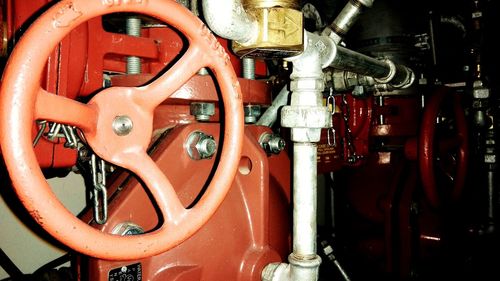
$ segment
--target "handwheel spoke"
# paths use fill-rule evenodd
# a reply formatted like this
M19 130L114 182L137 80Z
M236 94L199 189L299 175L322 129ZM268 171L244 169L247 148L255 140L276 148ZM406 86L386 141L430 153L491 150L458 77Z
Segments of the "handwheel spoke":
M169 180L152 159L144 152L129 152L120 156L120 165L136 174L144 183L151 193L157 205L161 211L166 224L176 225L187 211L182 204L177 194Z
M241 156L243 133L243 110L240 87L227 55L201 20L175 1L154 0L142 1L101 1L73 0L54 3L32 23L14 47L3 74L0 98L0 141L3 157L11 178L13 187L31 216L52 236L75 251L98 259L131 261L159 255L175 247L193 235L214 215L230 188ZM135 88L129 92L119 88L97 94L86 104L48 93L39 87L46 74L47 58L64 38L73 30L93 18L114 13L138 13L153 17L175 28L191 42L186 54L167 72L157 80L146 86ZM33 118L79 127L85 134L85 140L95 154L101 158L129 170L140 178L152 195L152 199L161 211L163 226L143 235L119 236L100 231L83 222L66 208L51 191L37 160L32 144ZM154 108L178 89L202 67L211 67L219 86L225 112L230 113L224 116L224 142L216 172L204 196L192 209L186 210L168 179L145 151L151 139ZM121 207L113 215L115 219L120 219ZM113 200L118 208L123 202Z
M153 108L159 105L176 91L201 69L207 65L206 57L198 45L192 45L187 51L167 72L151 83L138 89L143 92L140 96L142 99L144 105L148 105Z
M49 93L42 89L40 89L36 99L35 119L39 119L75 126L79 128L84 132L89 132L94 131L97 123L97 111L95 107L64 97Z

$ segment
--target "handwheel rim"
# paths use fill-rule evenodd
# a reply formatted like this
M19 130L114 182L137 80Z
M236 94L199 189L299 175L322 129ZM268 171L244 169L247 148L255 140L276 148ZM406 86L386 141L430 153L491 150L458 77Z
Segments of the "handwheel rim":
M173 1L152 0L120 1L100 1L74 0L59 2L47 11L29 28L16 46L5 68L0 97L0 142L4 159L16 193L33 218L48 232L58 240L73 249L84 254L100 258L118 260L136 259L156 255L177 245L195 233L215 212L229 190L240 159L243 134L243 110L239 85L226 53L203 23L186 9ZM217 170L204 197L179 223L175 230L161 227L154 232L136 236L122 237L101 232L79 220L59 202L45 179L36 159L31 142L31 126L35 115L36 93L46 59L59 42L76 26L94 17L117 12L138 12L157 18L170 24L188 37L190 44L198 44L211 51L211 66L221 89L225 111L231 114L225 114L224 126L225 130L221 158L225 161ZM33 42L45 42L42 48L33 49Z
M433 94L430 100L426 106L423 113L419 139L419 167L424 195L431 207L438 209L446 203L457 202L460 198L465 185L465 181L468 161L468 134L465 114L461 106L459 97L453 94L452 89L445 87L439 87ZM447 98L453 98L453 111L457 128L457 137L460 138L460 143L458 148L456 169L455 176L453 183L453 188L448 198L443 198L438 191L438 185L436 179L434 160L435 153L434 153L436 129L436 119L439 113L441 105Z

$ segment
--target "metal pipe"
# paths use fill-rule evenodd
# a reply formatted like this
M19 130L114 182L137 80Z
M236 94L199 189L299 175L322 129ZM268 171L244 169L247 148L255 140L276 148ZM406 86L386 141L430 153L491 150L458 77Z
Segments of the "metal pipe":
M265 126L271 127L276 121L278 117L278 112L281 107L287 105L290 91L288 89L285 85L274 99L272 103L261 116L259 119L256 123L256 125Z
M373 77L377 83L387 83L396 88L404 88L410 86L415 79L413 71L408 67L401 65L395 65L390 59L379 60L354 51L348 49L341 46L336 46L336 54L334 59L330 65L331 67Z
M334 59L335 49L328 46L334 46L333 40L325 36L319 36L314 34L306 33L304 52L301 55L287 59L293 63L290 86L292 93L290 104L281 110L281 126L291 128L291 139L293 143L293 251L288 258L289 264L268 264L261 275L264 281L317 281L321 262L316 250L317 223L316 219L317 203L317 147L316 143L320 141L321 129L331 127L331 112L322 104L322 92L324 88L324 80L322 68Z
M313 143L294 143L293 148L293 254L308 260L316 255L316 236L317 232L316 223L317 193L317 146Z
M215 1L211 0L203 0L202 4L203 14L207 24L212 31L219 36L242 44L255 41L258 35L258 24L255 19L246 12L240 0L219 0Z
M328 26L322 31L322 35L328 36L332 38L336 43L340 43L346 34L351 28L361 14L364 7L370 8L373 4L373 0L349 0L346 4L342 10L332 23Z
M338 69L347 70L356 73L373 77L374 78L380 79L389 77L391 73L391 66L387 62L373 58L368 56L348 49L341 46L337 46L337 53L331 65L333 67Z
M496 203L497 201L495 197L496 197L495 190L495 174L493 169L489 169L487 172L487 182L488 206L487 210L488 222L493 225L496 219L495 213Z

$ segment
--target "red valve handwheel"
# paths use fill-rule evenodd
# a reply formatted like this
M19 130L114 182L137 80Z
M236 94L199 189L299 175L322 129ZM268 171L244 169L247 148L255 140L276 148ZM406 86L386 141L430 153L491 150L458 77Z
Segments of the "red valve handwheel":
M440 87L433 93L424 109L421 126L419 140L420 145L418 158L423 190L426 198L431 206L435 208L442 206L443 202L456 202L460 197L464 188L468 161L468 137L465 113L460 101L460 97L451 89L446 87ZM451 190L442 190L446 187L440 185L437 179L436 168L438 149L440 149L441 155L453 153L456 157L453 169L455 174L449 176L452 180L452 185ZM436 125L438 116L445 103L451 103L455 130L454 135L445 139L439 139Z
M33 218L54 237L71 248L84 254L104 259L127 260L152 256L168 250L184 241L204 225L215 212L230 188L240 159L243 135L243 114L240 87L228 56L205 25L188 10L173 1L167 0L70 0L57 3L35 21L16 46L10 57L4 73L0 96L0 137L2 152L16 193ZM189 42L189 48L179 61L164 74L150 84L140 87L112 87L101 91L86 104L52 94L41 88L40 83L44 67L51 52L72 29L94 17L117 12L132 12L144 14L165 22L185 35ZM31 127L37 118L76 126L80 128L90 146L99 157L133 172L145 183L161 212L163 224L152 232L135 236L118 236L102 232L81 221L65 208L51 190L37 162L32 145ZM170 182L145 151L152 137L153 110L180 87L202 67L209 67L213 72L220 87L225 111L224 138L220 161L214 176L201 200L193 208L185 209ZM119 136L114 119L125 116L134 126L128 134Z

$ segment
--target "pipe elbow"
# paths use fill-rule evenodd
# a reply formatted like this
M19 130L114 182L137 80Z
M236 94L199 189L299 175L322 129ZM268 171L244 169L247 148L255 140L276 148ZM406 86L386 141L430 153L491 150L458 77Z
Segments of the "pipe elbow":
M220 0L216 1L210 0L203 0L202 3L203 13L206 23L213 32L219 36L243 44L256 40L258 33L258 24L254 18L246 12L240 0Z

